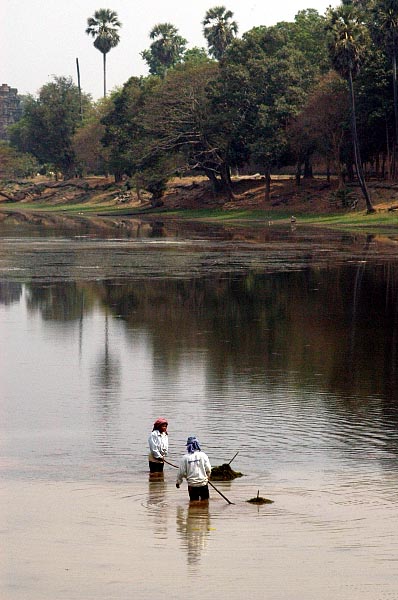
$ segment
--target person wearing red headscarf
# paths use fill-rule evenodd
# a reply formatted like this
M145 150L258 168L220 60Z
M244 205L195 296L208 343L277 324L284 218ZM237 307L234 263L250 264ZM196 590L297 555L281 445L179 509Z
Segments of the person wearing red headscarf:
M163 472L164 464L164 457L167 456L168 450L168 435L167 431L168 423L165 418L158 418L153 425L153 429L148 439L149 449L149 468L151 473L159 473Z

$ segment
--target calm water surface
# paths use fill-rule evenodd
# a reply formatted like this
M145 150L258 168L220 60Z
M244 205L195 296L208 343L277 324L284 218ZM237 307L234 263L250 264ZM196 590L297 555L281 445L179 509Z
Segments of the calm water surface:
M127 219L91 219L0 213L0 428L1 510L0 597L5 600L145 600L155 594L170 597L290 600L398 600L398 421L397 364L398 324L398 238L338 234L268 226L245 230L174 223L153 223ZM164 480L148 480L146 441L154 419L162 414L169 418L170 460L178 463L187 435L196 433L214 465L228 461L239 451L232 465L245 476L232 482L215 484L234 504L228 505L214 490L208 507L189 505L186 489L176 490L174 468L166 467ZM275 502L258 508L245 502L259 492Z

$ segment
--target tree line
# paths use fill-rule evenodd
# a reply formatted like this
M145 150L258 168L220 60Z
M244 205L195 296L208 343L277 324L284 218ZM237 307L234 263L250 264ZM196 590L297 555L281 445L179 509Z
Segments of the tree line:
M398 136L397 50L398 28L398 0L345 0L321 16L315 9L301 10L292 22L280 22L272 26L256 26L238 38L238 25L233 19L233 13L221 5L208 10L202 23L207 48L187 48L188 43L171 23L160 23L153 27L148 48L141 53L149 68L149 76L131 78L119 89L106 96L106 54L118 43L120 22L113 11L102 9L88 20L87 34L94 37L94 45L104 56L104 98L95 103L68 78L58 77L43 86L37 97L29 96L23 99L24 116L10 130L11 150L32 155L42 166L61 173L64 178L88 174L112 174L117 182L127 176L130 185L150 191L155 199L162 196L168 179L177 174L198 172L207 176L215 191L234 197L230 174L236 169L262 173L265 180L265 199L269 198L272 171L294 164L298 185L302 176L311 177L314 161L321 162L328 178L332 172L338 175L341 189L348 180L358 179L369 213L374 210L364 175L392 179L396 177Z

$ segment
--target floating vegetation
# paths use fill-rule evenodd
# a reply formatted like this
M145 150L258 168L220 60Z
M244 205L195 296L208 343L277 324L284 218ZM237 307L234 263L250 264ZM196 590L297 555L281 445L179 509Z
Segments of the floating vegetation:
M239 472L235 471L230 467L229 463L225 463L219 466L212 467L211 475L209 480L220 481L227 481L235 479L235 478L243 476L243 474Z
M246 501L249 503L262 505L263 504L269 504L273 503L273 501L269 499L259 496L259 491L258 489L257 496Z

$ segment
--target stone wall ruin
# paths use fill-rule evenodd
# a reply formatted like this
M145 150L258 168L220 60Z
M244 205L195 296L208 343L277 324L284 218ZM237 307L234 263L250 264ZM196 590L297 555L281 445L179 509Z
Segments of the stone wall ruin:
M22 114L20 103L20 98L18 95L18 89L9 87L6 83L0 86L0 140L8 140L8 135L7 130L8 126L13 124L21 118Z

